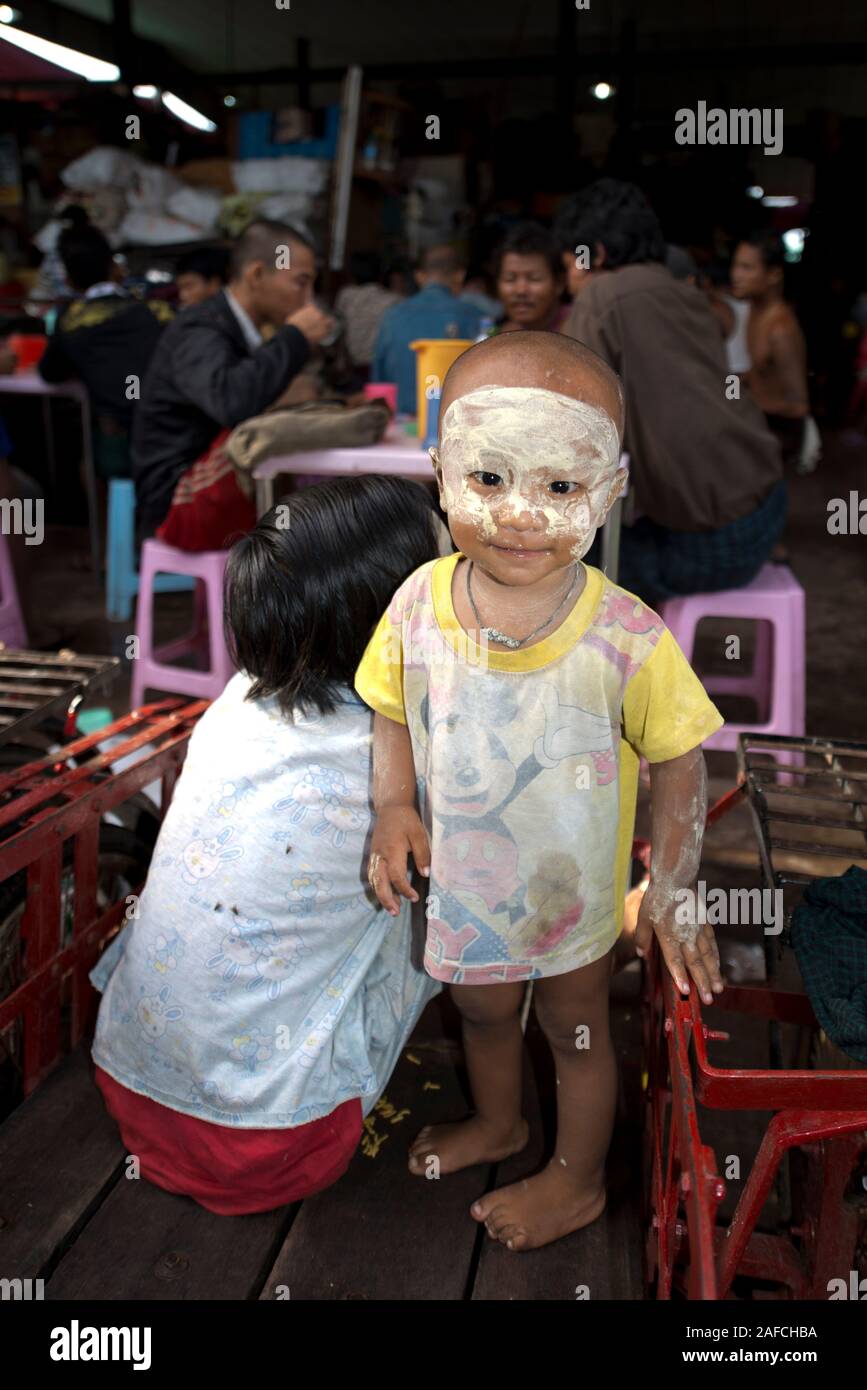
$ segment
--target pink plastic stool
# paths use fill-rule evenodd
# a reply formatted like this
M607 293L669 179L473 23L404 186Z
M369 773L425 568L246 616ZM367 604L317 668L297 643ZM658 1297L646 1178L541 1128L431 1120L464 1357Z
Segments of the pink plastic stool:
M189 553L155 540L146 540L142 546L136 624L140 647L139 655L135 662L131 693L132 709L141 705L146 687L210 700L218 697L235 671L223 638L223 576L228 554L226 550ZM188 575L196 579L196 620L194 632L157 650L153 646L153 613L154 579L160 573ZM208 647L210 670L199 671L167 664L169 660Z
M0 532L0 642L11 648L27 648L28 642L26 629L20 608L17 588L6 535Z
M734 751L739 732L803 736L805 728L805 592L786 565L765 565L754 580L744 588L716 593L703 593L666 601L660 608L660 614L691 664L694 653L696 629L700 620L707 617L742 618L758 622L753 672L744 676L708 676L702 680L709 694L734 694L752 696L766 722L755 724L728 723L704 742L704 749ZM798 761L793 755L785 761Z

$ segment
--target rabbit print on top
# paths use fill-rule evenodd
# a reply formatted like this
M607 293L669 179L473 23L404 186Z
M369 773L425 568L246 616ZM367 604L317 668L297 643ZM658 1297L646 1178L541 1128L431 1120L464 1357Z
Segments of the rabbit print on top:
M440 987L411 964L409 908L395 921L379 910L361 869L370 820L370 711L348 690L336 714L283 717L273 700L248 701L249 678L238 673L195 727L183 772L161 830L138 914L107 949L90 978L105 993L93 1049L94 1061L118 1082L178 1111L220 1124L251 1128L289 1128L318 1119L349 1099L360 1096L364 1115L373 1107L424 1004Z

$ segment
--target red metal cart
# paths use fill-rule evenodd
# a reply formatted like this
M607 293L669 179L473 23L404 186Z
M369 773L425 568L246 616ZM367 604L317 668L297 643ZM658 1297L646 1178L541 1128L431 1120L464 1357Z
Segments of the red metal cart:
M9 928L0 974L0 1068L4 1108L30 1094L66 1051L74 1047L86 1031L95 996L87 977L103 946L120 925L145 875L152 845L125 834L116 814L150 784L160 781L162 813L168 806L193 727L208 702L188 704L172 699L145 706L94 734L74 739L48 755L0 775L0 924ZM110 883L101 882L106 865L111 869Z
M645 1193L647 1282L650 1295L665 1300L678 1293L692 1299L731 1298L735 1278L764 1282L756 1297L828 1299L830 1280L840 1279L856 1290L867 1271L867 1073L837 1053L835 1066L821 1065L821 1054L834 1052L820 1030L806 994L777 987L775 965L786 938L765 938L767 983L729 988L715 1000L719 1008L769 1020L771 1069L742 1070L712 1065L707 1043L728 1038L705 1024L697 992L680 997L654 943L643 980L646 1069ZM785 893L786 921L809 879L858 861L867 867L863 798L867 783L867 745L816 739L742 738L739 750L741 783L708 814L709 826L746 794L754 817L765 883ZM727 1191L712 1149L701 1141L698 1107L775 1111L728 1226L717 1224L717 1210ZM801 1151L793 1218L775 1233L755 1230L769 1192L795 1149ZM809 1043L805 1055L820 1065L785 1068L780 1043L780 1024L795 1024ZM636 849L646 864L649 846L641 842Z

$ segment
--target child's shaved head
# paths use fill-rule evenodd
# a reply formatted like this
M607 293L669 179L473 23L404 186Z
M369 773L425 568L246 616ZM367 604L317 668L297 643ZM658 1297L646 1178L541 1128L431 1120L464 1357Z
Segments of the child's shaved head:
M568 396L599 408L614 421L618 434L622 438L624 411L623 394L619 378L598 355L576 340L561 334L542 331L514 331L499 334L473 346L458 357L449 369L443 385L440 406L440 422L454 400L482 387L534 387Z
M526 582L518 577L565 568L582 558L625 482L625 471L620 465L624 404L618 378L595 353L571 338L544 331L517 331L500 334L465 351L453 364L443 385L439 423L440 445L432 452L441 498L455 545L470 559L507 583Z

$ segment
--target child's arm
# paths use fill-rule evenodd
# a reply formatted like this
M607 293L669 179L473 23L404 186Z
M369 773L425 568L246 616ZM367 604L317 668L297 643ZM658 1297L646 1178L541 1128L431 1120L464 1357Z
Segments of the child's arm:
M712 926L695 922L678 923L674 912L682 900L676 896L679 889L695 890L707 810L707 778L701 746L679 757L650 765L651 791L651 880L640 909L635 939L641 954L649 948L652 933L656 932L665 961L681 993L688 994L690 974L700 991L704 1004L712 1003L711 989L718 994L724 988Z
M398 915L399 905L394 889L414 903L419 896L411 886L407 872L407 854L411 851L419 873L429 875L430 851L428 837L416 808L416 780L410 735L406 726L377 713L374 717L373 752L374 805L376 817L371 843L368 878L380 902L391 915Z

